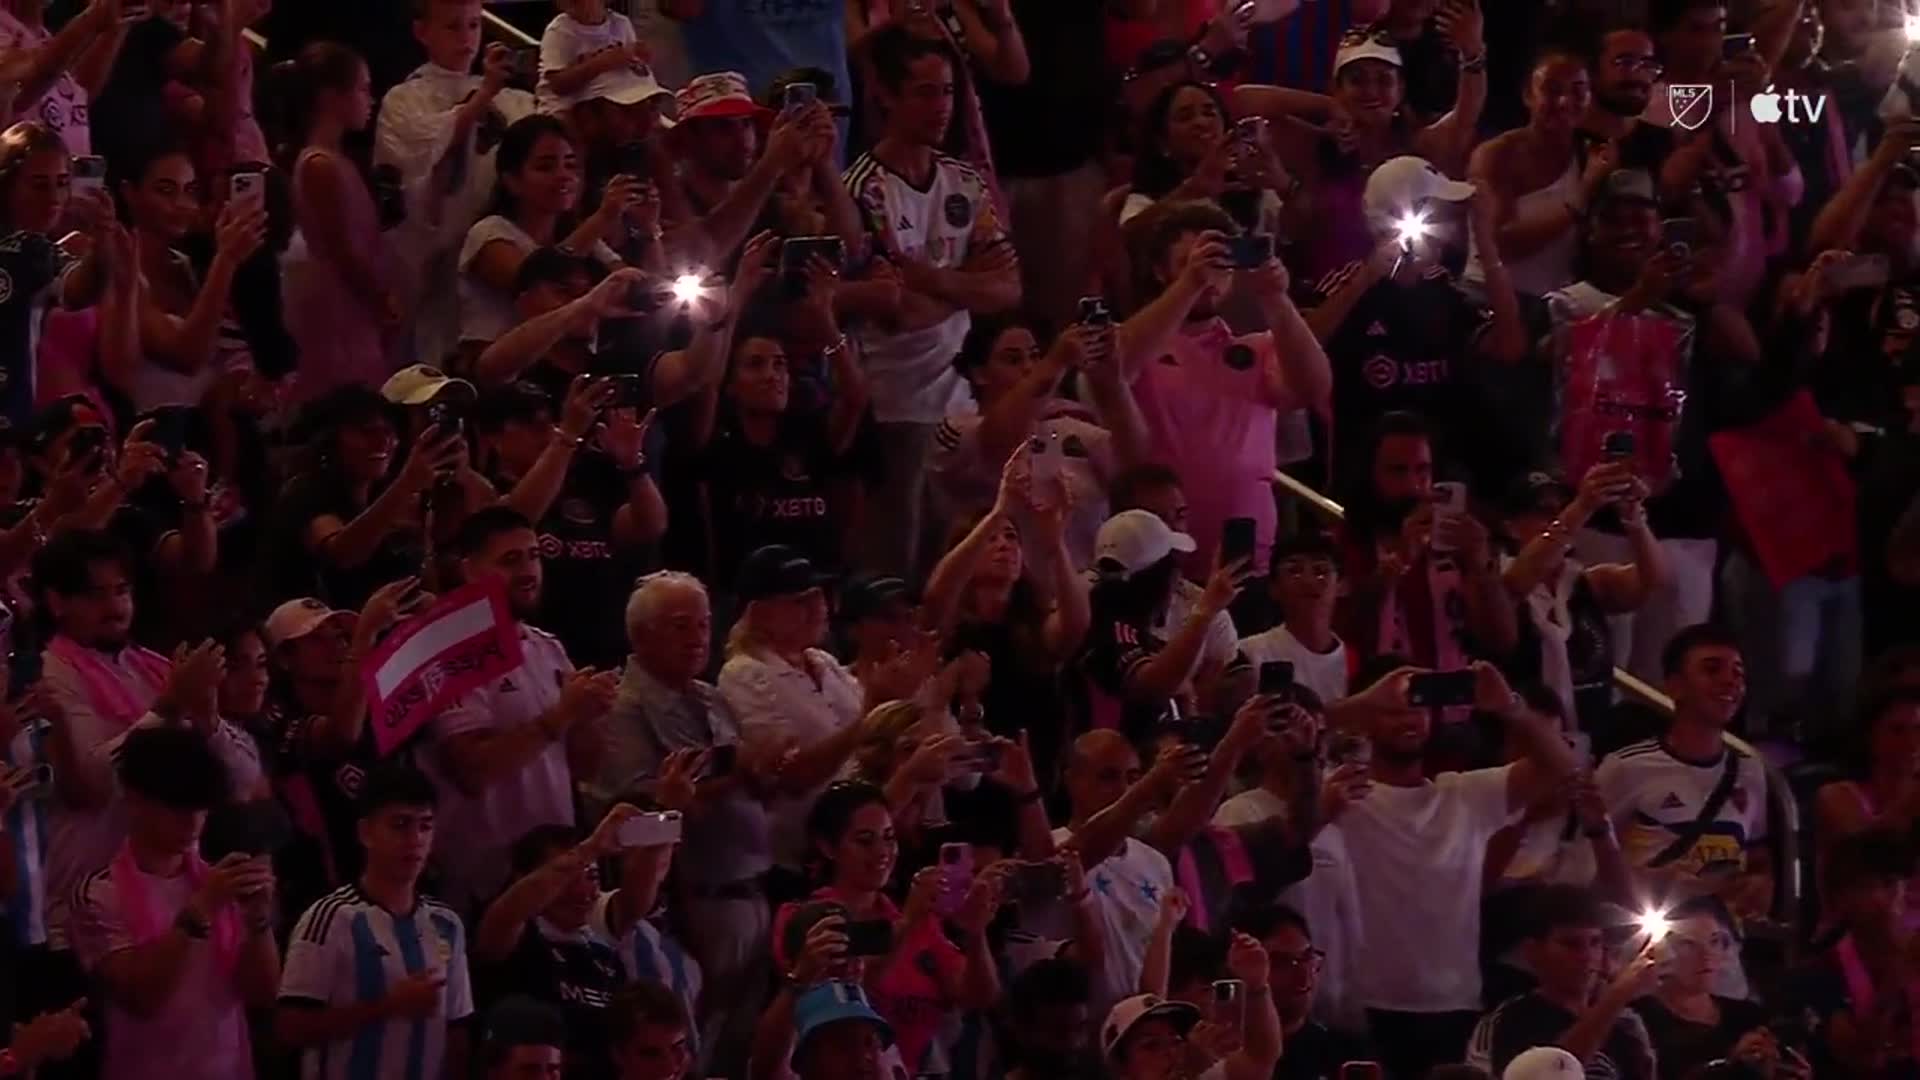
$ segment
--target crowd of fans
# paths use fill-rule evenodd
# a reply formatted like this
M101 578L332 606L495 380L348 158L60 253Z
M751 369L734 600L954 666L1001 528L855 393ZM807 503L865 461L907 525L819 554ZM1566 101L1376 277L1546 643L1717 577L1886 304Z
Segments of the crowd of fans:
M1920 617L1920 19L1894 0L568 0L498 5L540 42L488 41L479 0L4 0L0 8L0 887L0 1077L246 1080L906 1080L1920 1077L1920 1049ZM1780 860L1777 837L1806 825L1808 858Z

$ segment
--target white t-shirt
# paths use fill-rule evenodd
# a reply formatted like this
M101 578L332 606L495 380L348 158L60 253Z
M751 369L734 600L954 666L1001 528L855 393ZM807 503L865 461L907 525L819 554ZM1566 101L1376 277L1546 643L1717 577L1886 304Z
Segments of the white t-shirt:
M460 917L450 908L425 896L418 897L413 911L397 916L363 894L357 885L348 885L319 900L301 916L286 947L279 998L282 1006L330 1008L377 1001L401 978L436 970L446 975L438 1014L427 1020L395 1019L373 1023L340 1040L306 1051L302 1065L303 1080L358 1080L375 1077L437 1077L442 1075L448 1025L469 1017L474 1010L468 963L468 944ZM443 817L443 831L457 828L456 819Z
M524 662L492 685L468 693L428 724L435 751L422 755L423 768L436 784L439 815L445 825L436 830L433 856L442 873L444 895L457 906L487 902L508 880L510 846L530 829L547 824L573 825L575 819L571 777L564 740L551 743L543 752L512 775L499 779L473 800L461 793L438 747L451 737L471 732L500 733L531 724L558 703L562 679L575 670L558 638L522 623L520 631Z
M1352 864L1368 944L1358 962L1359 998L1368 1008L1423 1013L1480 1009L1481 985L1478 953L1483 868L1487 841L1509 819L1508 785L1511 766L1445 774L1411 788L1374 784L1369 794L1352 805L1340 822Z
M805 656L818 679L775 655L736 654L725 663L716 686L739 723L743 741L757 746L790 739L802 748L816 743L861 720L865 695L852 673L825 651L810 648ZM774 858L781 865L796 869L805 865L804 819L815 793L776 801L768 806Z
M936 154L931 182L921 190L866 153L845 173L845 184L860 209L879 255L909 256L946 270L961 267L969 257L1009 241L985 182L972 167L956 159ZM967 401L967 388L951 365L970 327L970 314L963 309L928 327L894 332L870 327L861 334L862 356L868 372L875 415L879 421L938 424Z
M541 112L559 113L579 101L579 94L561 95L550 86L549 73L567 68L595 53L635 42L637 38L633 25L626 15L610 11L602 23L595 25L583 23L568 14L557 15L548 25L543 35L540 48L540 74L536 88L537 106Z
M516 223L504 216L490 215L475 223L468 232L458 258L461 326L460 341L492 342L517 325L513 296L490 285L472 272L472 263L486 246L495 241L506 241L525 254L541 246ZM602 242L597 241L589 254L606 269L621 266L620 257Z
M1358 891L1344 835L1336 823L1323 827L1309 844L1314 864L1310 876L1280 892L1276 898L1305 917L1313 945L1325 954L1313 1006L1313 1018L1330 1027L1346 1031L1364 1030L1365 1013L1354 993L1358 959L1366 944L1358 901ZM1248 826L1286 814L1284 800L1264 788L1254 788L1226 800L1211 820L1216 827Z
M1326 654L1315 653L1298 640L1283 624L1269 630L1240 640L1237 647L1256 668L1264 662L1285 661L1293 663L1295 682L1312 690L1325 705L1343 699L1349 695L1349 669L1345 644L1337 639L1334 648Z
M1204 587L1184 578L1176 580L1174 593L1168 605L1166 617L1153 627L1155 635L1163 641L1169 640L1187 621L1204 596ZM1237 630L1229 613L1222 610L1211 621L1195 666L1211 663L1226 664L1233 660L1239 644Z
M1106 948L1104 968L1094 988L1093 1015L1103 1015L1115 1002L1138 993L1138 984L1144 966L1145 950L1158 917L1161 900L1175 884L1171 865L1162 853L1139 840L1128 838L1119 852L1087 870L1085 878L1100 917ZM1072 830L1063 826L1053 831L1056 846L1072 839ZM1070 937L1070 931L1056 936Z

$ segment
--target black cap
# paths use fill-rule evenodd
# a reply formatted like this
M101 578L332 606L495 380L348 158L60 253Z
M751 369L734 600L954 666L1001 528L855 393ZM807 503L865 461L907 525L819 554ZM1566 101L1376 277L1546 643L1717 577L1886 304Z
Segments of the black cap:
M912 590L905 580L896 576L886 575L863 574L844 583L840 591L839 612L844 621L853 622L884 613L892 604L911 606Z
M478 398L472 414L472 421L480 431L497 432L510 422L530 423L539 418L543 413L550 417L556 414L558 410L550 395L542 387L527 380L517 380L503 386L486 389Z
M43 452L70 429L92 426L110 429L108 417L91 398L83 394L71 394L58 399L37 412L34 417L31 447L35 453Z
M1612 202L1625 201L1639 202L1647 205L1658 206L1658 199L1653 178L1648 172L1638 169L1616 169L1604 177L1593 199L1595 209Z
M776 596L797 594L828 585L832 578L818 570L805 555L793 547L775 544L763 547L753 552L741 565L737 580L737 591L741 599L748 601Z
M1541 512L1557 512L1577 494L1575 487L1556 474L1542 471L1533 471L1519 478L1509 490L1502 506L1504 513L1511 516ZM1550 507L1545 502L1550 498L1554 500Z
M525 995L514 995L501 1000L485 1014L483 1037L486 1046L499 1050L520 1046L546 1046L565 1048L566 1025L560 1013L551 1006Z
M1282 560L1298 557L1316 557L1328 559L1339 565L1339 550L1332 536L1323 530L1312 528L1306 528L1276 539L1271 549L1269 566L1277 570Z

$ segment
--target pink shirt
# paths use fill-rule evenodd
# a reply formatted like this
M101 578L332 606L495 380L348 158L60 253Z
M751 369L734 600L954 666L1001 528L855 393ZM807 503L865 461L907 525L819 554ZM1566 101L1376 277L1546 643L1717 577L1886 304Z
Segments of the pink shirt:
M1188 570L1211 569L1224 521L1234 517L1252 517L1257 525L1256 568L1263 568L1275 534L1277 515L1270 485L1276 468L1276 410L1263 401L1262 372L1278 362L1272 335L1266 332L1236 338L1218 318L1188 325L1174 341L1171 351L1146 362L1134 379L1133 389L1150 433L1156 456L1177 470L1189 501L1189 532L1198 544Z
M91 153L88 95L70 73L63 71L44 96L36 101L15 101L13 115L9 121L31 121L41 123L60 136L72 156L85 156ZM4 8L0 8L0 52L40 49L52 36L43 28L28 27Z

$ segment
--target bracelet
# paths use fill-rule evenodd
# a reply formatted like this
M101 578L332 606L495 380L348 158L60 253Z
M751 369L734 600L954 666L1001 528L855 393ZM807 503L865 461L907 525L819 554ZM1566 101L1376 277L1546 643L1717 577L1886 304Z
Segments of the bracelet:
M586 435L574 436L566 434L563 430L556 433L560 442L564 443L571 449L578 449L585 443Z
M1043 792L1038 787L1015 796L1014 805L1018 807L1039 803L1043 797Z
M1471 58L1463 58L1460 62L1460 70L1465 73L1476 74L1484 73L1487 66L1487 55L1484 50Z
M850 346L849 336L843 332L839 336L836 341L821 351L822 358L833 358L844 354Z

